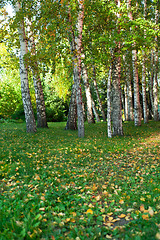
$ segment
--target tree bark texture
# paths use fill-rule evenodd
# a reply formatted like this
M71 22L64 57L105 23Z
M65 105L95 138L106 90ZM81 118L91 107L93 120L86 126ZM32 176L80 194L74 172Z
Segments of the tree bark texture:
M38 64L35 58L34 65L32 66L33 80L35 91L36 102L37 110L37 127L41 128L45 128L48 127L47 122L46 113L44 97L41 81L38 68ZM34 56L36 56L36 52L34 39L35 38L31 37L31 51Z
M69 110L67 121L67 123L65 129L66 130L77 130L77 112L76 97L76 91L75 84L73 84L72 87L72 92L70 101Z
M153 107L154 113L154 120L157 121L159 120L158 105L158 61L159 63L158 58L158 38L156 34L155 39L155 58L154 75L153 89L154 103L154 109ZM155 18L156 30L158 30L158 26L157 28L159 15L158 9L159 5L158 4L159 4L159 0L157 0L157 5L155 12Z
M84 124L83 107L82 102L81 83L81 58L82 38L83 23L84 15L84 0L80 1L78 1L79 7L78 11L78 15L76 27L76 31L74 32L72 24L71 13L70 8L68 9L68 13L70 28L70 33L71 39L70 44L72 53L73 67L74 83L76 91L77 114L78 122L78 137L83 138L85 134L84 128Z
M141 107L140 103L139 88L138 70L137 63L137 52L136 50L132 50L132 57L133 73L134 89L134 118L135 126L141 126Z
M143 59L142 64L142 91L143 107L143 111L144 123L148 123L148 113L147 104L146 89L146 65L145 67L146 63L146 56L145 51L144 49L142 52ZM144 19L146 19L147 2L146 0L145 0L144 1ZM146 30L144 30L144 38L146 38ZM143 46L144 48L145 49L145 46Z
M125 121L129 121L129 117L128 104L128 100L127 87L127 83L125 83L124 88L124 107L125 105L124 109Z
M22 99L23 103L25 116L26 124L26 128L27 132L36 132L36 124L35 120L32 106L31 101L29 86L28 79L28 71L27 66L25 62L25 56L28 51L27 46L26 36L25 33L24 24L23 20L20 20L19 27L18 27L20 46L20 69L21 87ZM19 12L21 7L19 3L17 2L15 6L15 10L17 14Z
M84 84L86 96L87 104L87 117L88 123L95 123L92 109L92 100L90 86L88 78L87 70L84 63L82 61L82 77Z
M107 121L108 133L108 137L111 138L112 136L112 132L111 117L111 82L112 70L112 66L110 66L108 75L107 90Z
M112 122L113 136L119 135L121 136L123 135L122 118L122 113L121 96L120 79L120 67L119 56L113 56L112 76L112 90L113 94L112 111ZM117 52L115 48L115 52L117 55Z
M106 122L106 118L103 108L102 103L100 98L97 84L96 77L96 70L94 64L93 66L93 78L94 86L97 98L99 106L102 116L104 122Z
M101 122L99 115L97 111L95 102L94 101L92 97L92 106L93 112L95 116L96 120L96 122Z

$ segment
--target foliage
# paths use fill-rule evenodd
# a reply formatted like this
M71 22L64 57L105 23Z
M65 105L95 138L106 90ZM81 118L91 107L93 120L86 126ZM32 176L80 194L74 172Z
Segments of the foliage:
M105 123L101 123L94 125L86 125L86 137L83 139L78 139L76 131L64 131L65 123L49 123L49 129L38 129L38 133L26 135L25 124L6 123L0 124L1 137L0 140L0 204L0 232L1 240L16 239L54 239L58 240L63 239L69 240L102 239L158 239L160 232L159 226L160 214L160 188L159 190L160 172L159 158L160 150L160 136L159 134L160 122L154 122L150 121L148 125L142 125L141 128L135 127L132 122L124 123L124 137L115 137L109 140L105 131L106 127Z
M21 95L20 82L18 75L17 70L11 70L13 71L7 70L9 71L5 71L1 72L0 91L0 115L4 117L5 118L11 117L11 116L22 103ZM14 78L14 82L13 80Z

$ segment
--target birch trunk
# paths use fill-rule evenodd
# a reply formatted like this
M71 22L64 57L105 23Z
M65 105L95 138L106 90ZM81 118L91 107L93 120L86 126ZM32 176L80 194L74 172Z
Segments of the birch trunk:
M27 66L25 62L25 56L28 51L27 46L26 37L25 33L24 24L23 20L20 20L19 26L18 29L20 45L20 69L21 87L22 99L23 103L25 116L26 124L26 128L27 132L36 132L36 124L35 120L32 106L31 101L29 86L28 79L28 71ZM21 7L19 3L17 2L15 6L15 12L17 13L19 12Z
M154 120L157 121L159 120L158 105L158 61L159 63L158 58L158 38L156 34L155 39L155 65L154 80L153 84L154 88L153 92L154 98ZM157 2L157 7L155 11L155 18L156 30L158 30L158 19L159 15L158 8L159 0Z
M93 99L92 100L92 106L93 112L95 116L96 120L96 122L101 122L99 115L97 111L95 103Z
M133 107L133 102L132 91L131 76L131 71L129 67L128 72L128 73L127 77L128 75L127 82L127 88L128 102L128 119L129 121L133 121L134 120Z
M144 123L148 123L148 114L147 105L146 90L146 65L145 67L146 61L146 55L144 50L142 50L143 61L142 64L142 91L143 107ZM148 1L144 0L144 19L146 19L146 12L147 6L147 2ZM146 29L144 32L144 38L146 38ZM144 46L143 46L144 48L146 47Z
M81 86L80 82L81 76L81 57L82 39L83 20L84 18L84 1L82 0L83 1L79 1L79 7L78 20L76 28L77 28L78 35L75 39L77 54L75 57L74 66L74 71L76 90L77 95L76 97L77 103L77 107L78 125L78 137L84 138L84 121L83 112L82 99Z
M134 90L134 120L135 126L141 126L141 108L140 104L139 87L138 71L137 60L137 54L135 41L132 46L132 60L133 74ZM131 0L128 0L127 6L129 9L129 16L130 20L133 20L133 18L131 10Z
M83 21L84 15L84 0L80 1L78 1L79 7L78 17L76 27L76 33L78 34L74 34L70 12L70 7L69 10L69 15L70 31L72 40L70 43L73 56L72 58L73 62L74 81L76 92L77 111L78 125L78 137L83 138L85 133L84 132L84 121L83 112L82 97L80 79L81 81L81 58L82 38Z
M112 72L112 68L110 65L108 77L107 88L107 121L108 133L108 137L111 138L112 136L112 132L111 117L111 78Z
M87 117L88 123L95 123L92 109L92 100L90 86L89 84L87 71L84 63L82 61L82 77L84 84L86 96L87 104Z
M134 120L135 126L141 126L141 108L140 104L139 87L138 71L137 62L137 52L136 50L132 50L132 57L133 73L134 89Z
M69 110L67 122L65 129L66 130L76 130L77 128L77 113L76 98L76 91L75 84L73 84L72 89L71 99L70 101Z
M44 128L48 127L47 122L46 115L45 104L43 91L40 77L38 69L38 64L35 58L34 65L33 67L32 65L33 80L35 91L36 102L37 110L37 127L40 128ZM36 52L34 39L35 38L31 37L31 50L33 55L36 56Z
M96 94L99 106L102 116L104 122L106 122L106 117L103 109L101 100L99 94L97 83L96 78L96 72L94 64L93 67L93 80Z
M128 100L127 87L127 83L125 83L124 88L124 109L125 121L129 121L128 105Z
M150 94L150 98L152 111L153 113L154 105L154 100L153 91L153 87L154 73L154 52L152 48L151 53L151 66L150 70L151 74L150 72L149 82Z
M122 118L122 112L121 97L120 80L120 66L119 57L115 56L113 56L113 60L112 77L112 86L113 94L112 111L112 122L113 122L112 126L113 132L113 136L119 135L121 136L123 135ZM115 48L115 53L116 55L118 51Z

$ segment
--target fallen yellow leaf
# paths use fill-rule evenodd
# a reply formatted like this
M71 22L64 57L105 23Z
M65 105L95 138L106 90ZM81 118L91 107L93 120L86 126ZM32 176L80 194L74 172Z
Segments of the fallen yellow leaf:
M93 213L92 209L89 209L86 211L86 215L88 213L93 214Z
M94 198L98 201L101 199L101 196L99 195Z
M154 216L154 212L152 208L150 206L148 209L148 212L152 218L153 214Z
M69 220L73 223L75 222L75 219L71 218L73 219Z
M145 209L143 203L140 207L140 211L143 212L144 212Z
M76 212L72 212L72 214L75 218L76 215Z
M127 215L124 214L122 214L117 217L122 218L123 218Z
M149 215L147 214L143 214L142 217L144 220L148 220L149 219Z
M111 221L113 220L113 217L109 217L108 220Z
M121 199L119 202L121 204L125 203L123 202L125 201Z

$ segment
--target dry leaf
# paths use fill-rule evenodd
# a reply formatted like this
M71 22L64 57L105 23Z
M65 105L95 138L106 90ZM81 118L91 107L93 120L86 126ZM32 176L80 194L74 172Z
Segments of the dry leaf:
M113 220L113 217L109 217L108 220L111 221Z
M117 217L122 218L123 218L127 215L124 214L122 214Z
M92 209L89 209L86 211L86 215L88 213L93 214L93 213Z
M149 219L149 215L147 214L143 214L142 217L144 220L148 220Z
M73 219L69 220L73 223L75 222L75 219L71 218Z
M98 201L101 199L101 196L99 195L94 198Z
M148 209L148 212L152 218L153 214L154 216L154 212L152 208L150 206Z
M140 207L140 211L142 212L146 211L145 210L143 203Z
M119 202L121 204L125 203L123 202L125 201L121 199Z

